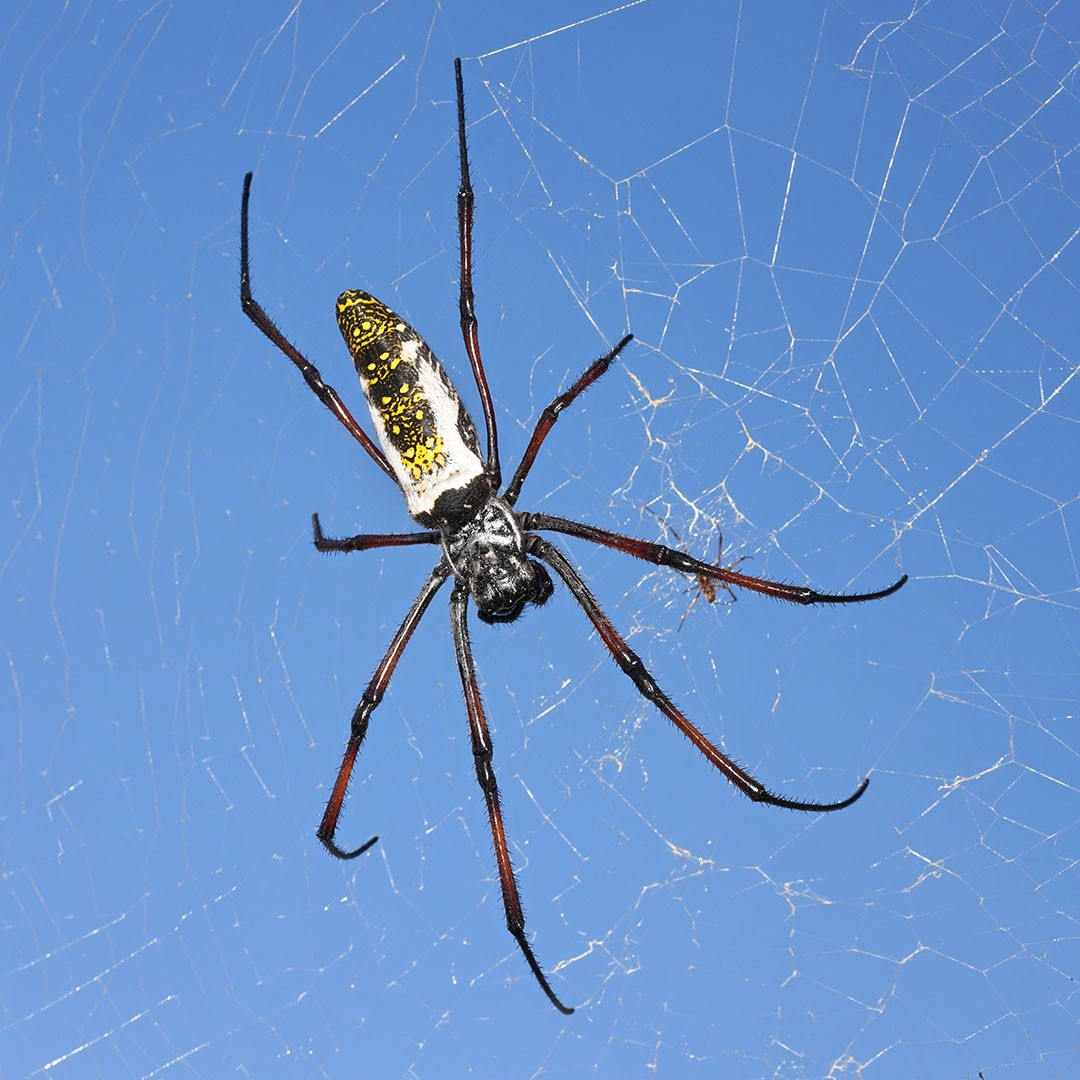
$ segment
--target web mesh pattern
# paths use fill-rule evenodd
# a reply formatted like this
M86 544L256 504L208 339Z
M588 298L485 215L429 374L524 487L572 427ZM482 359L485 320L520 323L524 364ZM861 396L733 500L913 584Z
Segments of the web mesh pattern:
M1075 8L1002 3L673 5L504 10L413 2L340 11L313 4L27 6L7 14L3 41L6 393L0 419L3 710L9 735L0 798L4 858L1 1059L11 1075L285 1074L471 1075L1066 1076L1076 1070L1080 814L1077 713L1078 200ZM261 302L360 415L360 396L332 309L343 288L370 289L425 335L479 415L457 329L453 56L463 55L477 208L477 311L506 464L515 462L543 405L628 329L636 342L554 431L518 505L662 540L762 575L838 591L879 588L907 571L907 588L879 605L808 611L743 594L693 599L694 581L569 541L561 543L670 695L739 762L782 795L835 800L872 775L864 800L829 818L777 812L739 799L631 689L564 592L514 627L473 629L507 818L534 947L575 1017L553 1014L506 933L442 599L432 607L372 725L340 827L344 846L381 834L371 853L347 867L328 860L313 835L362 686L430 566L428 550L319 558L309 543L313 509L330 535L408 528L401 498L241 315L237 296L239 184L253 168L252 269Z

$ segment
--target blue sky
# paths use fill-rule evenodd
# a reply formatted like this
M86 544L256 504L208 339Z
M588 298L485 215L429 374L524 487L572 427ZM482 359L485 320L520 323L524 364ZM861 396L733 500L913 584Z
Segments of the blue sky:
M1078 209L1075 12L983 3L667 5L294 4L26 4L2 32L5 395L0 417L0 587L8 743L0 792L4 860L1 1058L12 1074L151 1075L179 1065L193 1075L517 1075L1060 1076L1075 1068L1078 861L1076 484ZM434 558L428 548L323 557L309 543L312 510L330 535L410 529L402 498L239 311L238 214L243 173L251 169L254 293L360 416L363 404L332 314L342 288L371 290L422 331L479 415L457 326L453 56L463 63L477 211L475 277L481 338L509 474L548 400L628 330L636 336L614 370L559 422L518 504L661 540L675 528L690 551L763 575L839 591L876 589L908 572L906 589L877 605L801 610L746 593L687 611L690 583L611 552L560 539L621 631L686 713L762 782L790 798L839 799L871 774L866 797L842 814L809 816L749 804L632 690L565 591L512 627L472 626L513 852L535 951L574 1017L549 1008L507 934L450 642L446 593L434 602L373 722L340 824L344 846L382 837L362 860L335 863L314 838L357 698Z

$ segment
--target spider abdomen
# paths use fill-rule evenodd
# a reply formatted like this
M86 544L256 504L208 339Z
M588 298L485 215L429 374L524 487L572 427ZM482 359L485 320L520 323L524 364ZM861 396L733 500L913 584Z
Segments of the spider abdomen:
M456 528L470 521L491 494L491 485L480 450L476 429L445 369L420 335L393 311L365 291L351 290L342 293L337 302L338 327L350 349L378 438L414 520L429 528Z

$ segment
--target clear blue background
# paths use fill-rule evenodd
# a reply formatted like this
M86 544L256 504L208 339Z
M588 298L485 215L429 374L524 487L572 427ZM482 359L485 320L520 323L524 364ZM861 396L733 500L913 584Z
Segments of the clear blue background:
M0 35L3 112L0 469L2 955L0 1053L4 1075L164 1075L971 1077L1073 1076L1077 1067L1078 881L1078 297L1078 8L987 3L575 4L83 3L13 7ZM441 596L412 644L373 723L341 822L344 845L382 835L371 854L347 866L325 856L314 836L357 697L433 558L428 549L321 558L309 543L313 509L331 535L409 528L400 496L239 312L238 213L243 172L253 168L253 270L258 298L360 414L360 395L332 315L341 288L369 288L419 326L476 407L457 328L453 56L463 56L477 202L476 281L484 352L511 467L550 396L629 328L637 336L616 370L558 425L520 504L660 539L659 513L698 556L747 557L750 572L837 589L873 589L909 572L901 594L868 607L801 610L752 596L686 611L688 582L607 551L565 541L613 618L686 712L767 784L792 797L840 798L871 772L866 798L833 817L794 815L743 800L631 689L565 593L510 628L474 627L509 829L537 954L576 1016L561 1018L543 999L506 932Z

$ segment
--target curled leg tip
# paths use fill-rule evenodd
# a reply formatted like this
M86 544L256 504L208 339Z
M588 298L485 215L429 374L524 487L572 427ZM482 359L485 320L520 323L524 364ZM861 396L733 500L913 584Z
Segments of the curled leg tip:
M359 847L351 851L347 851L339 846L330 838L319 835L319 839L330 853L336 857L343 860L350 860L358 857L363 854L373 846L380 839L377 835L373 837Z

